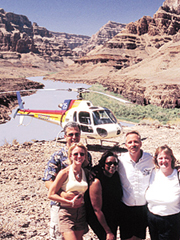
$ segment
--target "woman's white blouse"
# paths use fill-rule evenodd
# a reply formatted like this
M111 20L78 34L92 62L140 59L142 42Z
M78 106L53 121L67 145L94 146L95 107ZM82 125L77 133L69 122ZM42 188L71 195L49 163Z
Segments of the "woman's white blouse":
M151 174L150 183L148 188L146 192L146 199L148 204L148 208L150 212L157 215L164 216L175 214L180 212L180 187L177 170L175 169L174 169L172 174L166 177L162 172L161 170L154 169Z

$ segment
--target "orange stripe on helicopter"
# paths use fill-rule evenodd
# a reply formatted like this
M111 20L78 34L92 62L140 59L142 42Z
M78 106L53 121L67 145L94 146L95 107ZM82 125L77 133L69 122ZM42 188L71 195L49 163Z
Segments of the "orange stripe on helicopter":
M82 101L80 100L71 100L70 104L69 105L68 110L72 108L78 107L79 105Z
M65 114L63 113L67 111L65 110L34 110L26 109L22 109L17 112L20 113L22 112L22 115L24 113L28 114L33 113L47 114L52 115L50 114L60 115Z

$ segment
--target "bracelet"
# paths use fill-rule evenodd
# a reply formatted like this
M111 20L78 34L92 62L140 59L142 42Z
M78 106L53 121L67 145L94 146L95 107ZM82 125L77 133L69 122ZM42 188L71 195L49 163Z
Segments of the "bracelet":
M74 201L72 201L72 209L74 206Z

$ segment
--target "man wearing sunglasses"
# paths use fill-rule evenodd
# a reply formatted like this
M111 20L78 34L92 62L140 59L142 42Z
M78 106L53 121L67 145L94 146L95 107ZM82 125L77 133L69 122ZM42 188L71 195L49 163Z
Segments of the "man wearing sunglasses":
M154 166L152 156L148 153L144 152L141 149L142 143L140 134L136 131L131 131L126 134L126 139L125 144L128 151L129 152L123 153L119 156L120 163L119 164L119 172L122 184L123 192L123 199L122 197L123 204L123 208L122 212L123 220L120 228L121 238L123 240L138 240L145 239L146 234L147 220L147 209L145 197L145 192L148 187L150 175L152 170Z
M60 170L65 168L69 165L63 161L67 160L68 156L68 150L71 146L74 143L78 143L80 140L80 126L75 122L70 122L65 125L64 130L64 135L66 142L66 146L61 149L57 152L56 152L51 156L49 161L48 161L46 169L45 169L43 181L45 181L45 186L49 189L52 183L55 179L57 175ZM63 239L58 230L58 220L59 222L58 215L60 205L59 203L52 201L51 202L51 208L50 212L51 216L50 225L50 240L55 239L59 240ZM89 165L86 166L86 168L91 168L92 164L91 162L92 160L91 156L88 152L88 155Z

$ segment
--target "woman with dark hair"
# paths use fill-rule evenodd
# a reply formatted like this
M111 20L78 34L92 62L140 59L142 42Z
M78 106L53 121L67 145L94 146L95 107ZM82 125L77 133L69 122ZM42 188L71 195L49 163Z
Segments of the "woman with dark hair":
M92 170L94 173L94 178L89 188L85 195L85 201L87 221L90 226L100 240L113 240L116 238L117 228L119 224L120 212L120 208L122 196L122 191L120 179L119 175L117 171L118 165L118 160L117 155L110 151L104 153L99 161L99 164L95 166Z
M155 169L153 170L151 175L149 187L146 193L146 198L148 205L148 222L151 240L180 240L180 185L178 176L178 172L175 168L176 160L171 149L166 145L159 147L156 150L154 158Z

